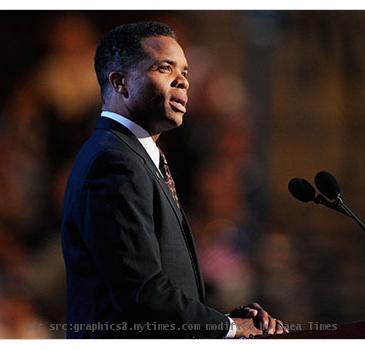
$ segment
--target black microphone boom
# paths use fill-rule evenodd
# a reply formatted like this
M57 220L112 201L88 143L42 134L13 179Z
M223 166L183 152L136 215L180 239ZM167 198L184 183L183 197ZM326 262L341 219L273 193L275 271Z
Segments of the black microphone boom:
M298 200L304 202L310 202L312 201L317 204L321 204L327 207L337 211L343 214L350 216L346 211L335 203L328 201L325 197L320 194L316 196L316 192L313 186L306 180L302 178L294 178L289 181L288 186L289 192Z
M336 201L332 202L326 199L323 195L319 194L315 197L314 202L317 204L321 204L329 208L337 211L341 213L350 217L349 213L340 206L338 204Z
M317 204L321 204L329 208L333 209L354 219L365 232L365 224L352 212L350 208L346 206L341 197L338 183L335 177L328 172L322 171L315 176L315 183L321 194L316 195L316 192L314 188L306 179L296 178L291 179L288 185L289 192L297 199L303 202L308 202L312 201ZM331 200L330 202L327 198Z
M338 183L335 177L331 173L324 171L320 171L315 177L315 182L318 189L328 198L334 200L330 202L335 208L336 210L344 212L348 216L354 219L365 232L365 224L354 214L350 208L346 206L341 197L340 190Z

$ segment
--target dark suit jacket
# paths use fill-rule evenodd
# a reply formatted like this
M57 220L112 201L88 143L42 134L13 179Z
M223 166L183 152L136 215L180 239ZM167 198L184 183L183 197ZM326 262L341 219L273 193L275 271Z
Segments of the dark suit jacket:
M62 229L62 241L67 277L68 314L67 318L68 326L67 337L72 338L181 338L189 337L208 338L217 338L225 336L230 323L225 315L204 304L204 288L192 235L184 213L178 207L158 170L136 137L126 128L109 118L101 117L91 138L85 143L76 159L66 188Z

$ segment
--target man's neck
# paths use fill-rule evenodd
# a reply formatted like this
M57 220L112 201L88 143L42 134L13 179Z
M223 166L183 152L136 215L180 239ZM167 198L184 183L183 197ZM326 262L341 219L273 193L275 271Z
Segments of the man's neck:
M110 112L115 113L128 119L135 123L147 131L151 136L151 137L155 143L156 143L161 133L156 133L152 132L150 127L141 121L129 115L129 114L114 108L105 104L102 106L102 110Z

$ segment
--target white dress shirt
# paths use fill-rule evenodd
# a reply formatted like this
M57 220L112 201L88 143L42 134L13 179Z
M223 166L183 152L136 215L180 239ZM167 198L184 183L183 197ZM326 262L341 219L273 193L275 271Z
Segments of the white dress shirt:
M114 120L118 122L127 128L133 133L144 148L157 168L159 169L160 156L160 152L158 147L150 134L143 128L134 122L129 119L118 114L113 112L103 111L101 114L102 117L106 117Z
M121 124L127 128L135 135L138 140L142 145L148 154L155 165L157 169L159 169L160 155L160 151L152 137L146 130L131 120L116 113L107 111L102 111L101 116L109 118ZM230 328L225 337L226 338L234 338L236 333L236 326L233 320L226 314L230 322Z

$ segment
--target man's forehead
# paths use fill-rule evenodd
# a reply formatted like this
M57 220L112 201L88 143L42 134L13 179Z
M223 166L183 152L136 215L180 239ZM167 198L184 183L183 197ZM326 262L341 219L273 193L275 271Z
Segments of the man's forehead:
M186 59L182 48L174 38L167 36L153 36L142 39L141 44L142 48L152 57L150 58L159 59L170 59L177 60L175 59L183 60L186 64Z

